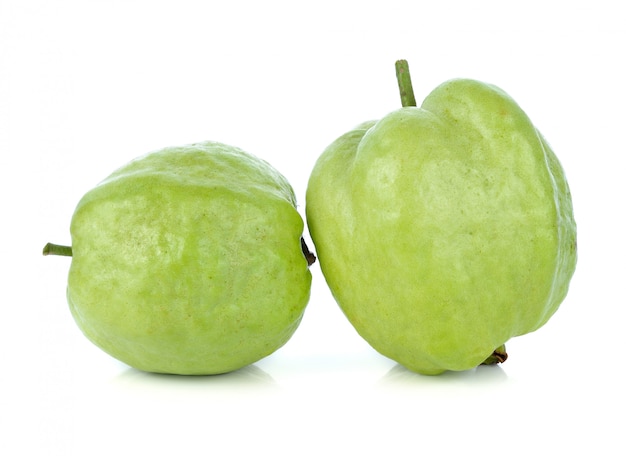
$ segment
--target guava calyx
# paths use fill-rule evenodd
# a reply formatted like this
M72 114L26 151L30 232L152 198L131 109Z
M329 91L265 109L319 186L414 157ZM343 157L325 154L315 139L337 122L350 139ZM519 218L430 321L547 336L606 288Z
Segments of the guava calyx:
M309 266L310 266L315 263L316 259L316 257L314 253L310 251L303 237L301 237L301 245L302 251L307 261L308 265Z
M506 350L505 345L501 345L500 347L496 348L492 354L484 361L480 365L490 365L503 363L507 360L508 356Z

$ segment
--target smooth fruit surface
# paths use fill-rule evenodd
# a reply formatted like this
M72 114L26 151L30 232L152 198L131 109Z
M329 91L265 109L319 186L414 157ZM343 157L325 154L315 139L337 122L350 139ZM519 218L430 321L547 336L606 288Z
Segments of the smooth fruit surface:
M113 173L81 199L72 218L71 229L73 255L67 291L70 308L79 327L90 340L114 357L140 370L178 374L217 374L241 368L271 354L288 340L298 326L309 298L311 276L300 243L304 223L295 208L295 195L286 179L267 163L236 148L215 142L206 142L180 147L163 149L135 160Z
M564 298L576 264L576 228L569 189L562 168L552 150L519 106L498 87L472 80L458 79L443 83L426 98L421 107L403 107L378 121L366 122L333 142L320 156L310 177L306 197L307 221L323 274L338 304L355 328L376 350L412 370L426 374L437 374L447 370L467 370L480 364L509 339L535 330L547 322Z

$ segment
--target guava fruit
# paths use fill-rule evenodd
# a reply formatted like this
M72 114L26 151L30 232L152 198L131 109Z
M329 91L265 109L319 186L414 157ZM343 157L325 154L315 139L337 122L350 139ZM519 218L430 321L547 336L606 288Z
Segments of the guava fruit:
M160 150L138 158L114 172L80 199L70 222L72 247L48 244L43 252L72 255L67 288L67 297L72 315L87 338L110 355L137 369L151 372L193 375L226 373L248 365L272 353L288 341L298 326L309 299L311 280L309 264L313 255L305 249L302 234L304 223L297 211L294 193L286 178L266 162L235 147L215 142L203 142Z
M507 357L504 345L510 338L532 332L546 323L564 299L577 262L576 229L569 188L561 164L542 135L512 98L495 85L467 79L448 80L436 88L416 108L406 61L399 61L396 68L403 106L377 121L365 122L332 142L318 159L310 176L306 196L306 219L320 266L333 296L355 329L373 348L412 371L430 375L471 369L481 364L501 362Z

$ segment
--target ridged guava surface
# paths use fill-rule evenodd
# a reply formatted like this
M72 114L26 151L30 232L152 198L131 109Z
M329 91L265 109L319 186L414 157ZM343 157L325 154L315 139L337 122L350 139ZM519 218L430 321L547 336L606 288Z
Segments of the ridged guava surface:
M337 139L319 158L310 177L306 198L307 221L323 274L338 303L357 331L379 352L420 373L437 374L447 370L465 370L477 366L508 339L536 330L550 318L566 295L576 262L576 228L569 189L562 168L550 147L518 105L499 88L473 80L459 79L443 83L426 98L421 107L404 107L375 122L367 122Z
M267 163L236 148L215 142L206 142L180 147L164 149L137 159L113 173L81 199L72 218L71 229L73 255L67 293L72 313L84 334L99 347L121 361L144 371L180 374L216 374L238 369L269 355L285 343L297 328L309 298L311 276L300 243L304 223L295 208L295 195L286 179Z

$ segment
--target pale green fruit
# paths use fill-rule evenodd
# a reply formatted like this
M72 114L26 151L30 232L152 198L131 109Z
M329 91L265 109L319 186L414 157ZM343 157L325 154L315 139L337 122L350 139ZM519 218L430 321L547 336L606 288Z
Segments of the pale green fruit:
M72 256L67 292L70 309L79 327L89 339L106 352L129 365L145 371L178 374L219 374L246 366L272 353L288 341L298 326L309 298L311 276L301 246L303 222L296 209L295 196L287 180L267 163L234 147L214 142L205 142L186 146L164 149L140 158L119 169L83 197L77 207L71 222Z
M336 140L321 154L311 174L306 196L307 223L325 279L342 310L361 336L381 353L414 371L435 375L446 370L467 370L480 364L509 339L538 329L550 318L564 298L576 264L576 230L569 189L561 166L551 149L519 106L503 90L477 81L458 79L440 85L426 98L421 107L404 107L375 122L365 123Z

